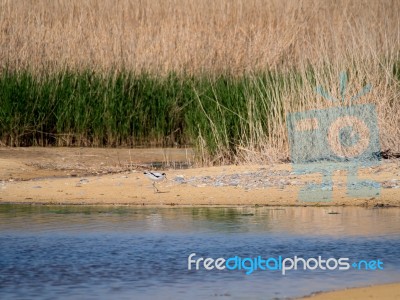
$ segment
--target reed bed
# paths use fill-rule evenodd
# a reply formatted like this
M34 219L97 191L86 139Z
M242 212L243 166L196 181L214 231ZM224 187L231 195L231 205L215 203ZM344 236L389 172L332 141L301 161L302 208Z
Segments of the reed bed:
M330 1L192 0L121 0L117 1L95 0L0 0L0 143L12 146L47 145L70 146L195 146L200 160L204 163L231 163L275 161L289 156L286 117L288 112L328 108L333 105L316 93L316 87L321 85L334 97L340 98L339 75L344 70L349 78L346 105L350 104L348 99L359 92L368 82L373 90L356 102L376 104L382 149L400 150L400 2L387 0L377 1L348 0Z

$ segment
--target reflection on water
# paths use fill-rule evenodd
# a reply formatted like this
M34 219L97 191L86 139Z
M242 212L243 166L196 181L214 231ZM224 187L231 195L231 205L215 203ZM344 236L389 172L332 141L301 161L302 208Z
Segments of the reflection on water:
M386 282L400 281L400 209L326 208L210 207L186 207L174 208L103 206L40 206L0 205L0 298L117 299L179 299L193 298L268 299L301 296L315 291ZM292 257L296 255L304 257L348 257L355 260L364 259L382 259L385 267L383 271L296 271L283 276L277 271L259 271L247 276L241 271L187 271L187 256L193 252L200 256L217 258L235 256Z
M0 205L0 228L1 232L12 231L26 233L32 231L42 232L47 231L71 232L80 231L118 231L141 232L145 231L160 232L222 232L281 233L287 235L326 235L338 237L356 235L361 236L398 235L400 227L400 209L367 209L355 207L321 208L314 207L306 208L297 207L293 208L247 207L222 207L138 208L126 206L48 206Z

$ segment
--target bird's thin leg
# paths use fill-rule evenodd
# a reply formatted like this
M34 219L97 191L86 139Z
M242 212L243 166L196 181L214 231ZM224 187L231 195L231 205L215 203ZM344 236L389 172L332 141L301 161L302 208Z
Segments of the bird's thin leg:
M155 186L155 182L153 182L153 186L155 189L155 193L158 193L159 191L157 187Z

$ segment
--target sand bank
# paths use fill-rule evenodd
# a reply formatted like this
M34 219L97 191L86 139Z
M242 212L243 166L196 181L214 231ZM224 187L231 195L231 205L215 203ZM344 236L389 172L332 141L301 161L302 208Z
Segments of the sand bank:
M400 299L400 283L395 283L391 284L379 285L368 287L355 288L343 290L324 293L314 295L302 299L319 300L340 300L344 299L351 300L363 300L367 299L372 300L389 300Z
M190 165L193 158L192 150L178 149L108 149L74 148L0 148L0 203L95 204L164 205L269 205L290 206L294 205L361 206L400 206L400 160L385 160L380 165L366 168L360 168L358 175L360 179L366 179L378 182L381 186L379 195L370 195L366 197L355 197L347 195L347 171L339 170L334 172L332 198L316 202L299 201L299 191L309 184L319 184L323 177L318 173L298 175L293 173L292 164L250 165L179 169L163 168L168 175L166 181L156 184L161 192L155 193L150 181L143 175L143 170L150 167L150 162L162 162L177 166L183 162Z

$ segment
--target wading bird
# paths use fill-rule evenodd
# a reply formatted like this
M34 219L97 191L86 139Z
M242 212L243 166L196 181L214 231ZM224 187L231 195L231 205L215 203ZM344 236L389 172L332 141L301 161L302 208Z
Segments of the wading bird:
M155 185L156 182L161 181L165 179L166 179L166 173L162 173L146 171L145 170L144 174L146 177L153 181L153 187L155 188L155 192L160 192Z

